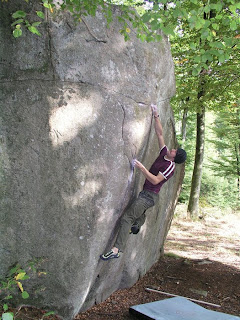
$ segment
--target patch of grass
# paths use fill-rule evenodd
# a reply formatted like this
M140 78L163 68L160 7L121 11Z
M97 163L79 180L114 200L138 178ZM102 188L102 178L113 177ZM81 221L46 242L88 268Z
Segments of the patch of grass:
M167 253L165 253L164 256L176 258L177 259L181 259L182 257L176 254L169 252Z

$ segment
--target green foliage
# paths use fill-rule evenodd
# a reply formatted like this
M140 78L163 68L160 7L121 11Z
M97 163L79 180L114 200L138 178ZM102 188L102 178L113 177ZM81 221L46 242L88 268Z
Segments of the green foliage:
M183 109L179 108L178 102L175 96L171 102L175 112L175 117L178 128L180 126L177 131L177 138L180 145L182 147L186 150L187 154L187 160L185 164L185 174L180 195L178 201L181 203L187 203L189 199L190 190L191 186L192 175L194 163L195 153L195 143L196 135L195 124L196 118L194 112L190 112L188 115L187 130L186 134L187 138L183 145L181 131L182 113Z
M20 292L23 299L27 299L29 296L28 292L24 290L22 282L25 280L29 279L29 277L19 264L16 265L10 269L7 275L4 279L0 279L0 291L3 296L2 302L3 300L4 302L2 308L4 312L2 314L2 320L12 320L14 319L14 315L12 312L8 311L9 307L7 301L8 301L13 298L13 294L17 292Z
M0 278L0 284L1 302L0 308L1 320L14 320L14 313L10 309L9 305L9 301L15 297L19 296L20 293L23 300L30 298L28 292L24 289L23 282L26 280L30 279L30 272L41 274L46 274L45 272L41 272L37 270L38 266L42 263L43 259L35 259L29 262L28 262L26 266L26 270L22 268L19 264L14 265L8 272L4 278ZM55 313L51 311L44 314L43 318ZM1 312L1 306L2 308L2 315Z
M10 293L17 287L21 292L23 298L25 298L27 294L27 292L25 292L23 288L22 281L29 279L29 277L26 273L20 266L18 263L17 265L12 268L11 268L6 277L4 280L1 280L1 291L2 291L6 293L5 299L13 298L12 297Z
M148 11L146 17L155 27L158 23L159 28L165 32L175 42L174 36L178 38L177 42L180 46L188 44L188 51L186 51L188 57L192 56L191 60L188 59L188 63L192 63L194 76L198 75L203 69L209 70L210 64L217 62L222 63L229 59L232 52L232 48L236 45L239 49L238 31L239 25L239 3L234 1L227 1L223 4L222 2L212 3L204 1L190 1L164 1L164 5L155 5L151 11L151 15Z
M218 175L217 171L213 170L205 169L203 173L202 183L201 188L201 194L200 203L202 204L204 199L205 205L216 207L223 209L230 208L234 210L239 210L240 206L239 207L238 192L237 186L235 180L225 178Z
M210 141L215 147L217 155L211 157L211 166L219 176L226 177L231 184L230 190L234 190L238 191L237 197L236 197L239 201L240 197L239 191L240 183L240 128L240 110L239 103L236 103L218 113L217 114L213 129L216 139Z
M43 319L51 315L54 315L56 313L54 311L50 311L50 312L45 313L42 318Z
M239 135L240 122L239 115L237 115L237 103L231 107L224 111L207 113L206 118L207 118L206 133L205 158L204 162L200 196L199 202L201 206L212 206L225 209L230 208L237 211L240 207L238 181L239 175L235 144L239 142L238 133ZM195 130L194 111L190 112L188 116L187 133L187 139L184 146L188 154L188 158L185 168L185 175L179 199L179 203L187 203L189 199L194 160L195 146ZM175 111L175 116L177 124L177 129L181 120L181 108ZM180 127L178 130L178 140L181 145L181 132ZM176 103L173 98L172 105Z
M14 318L14 317L13 313L9 312L6 312L2 314L2 320L13 320Z
M234 48L239 50L239 34L238 32L240 24L239 13L240 5L237 0L232 0L218 1L214 3L203 1L205 0L198 1L194 0L182 1L176 0L170 1L164 0L157 2L135 0L94 0L90 1L86 0L63 0L60 4L56 5L52 0L39 0L40 5L51 13L61 10L69 11L77 21L81 21L83 17L88 15L95 16L98 9L102 11L106 19L108 25L113 21L112 11L116 4L121 12L118 18L122 25L120 32L127 41L130 37L129 34L133 28L137 35L137 37L143 41L160 41L162 37L160 31L171 38L180 37L184 42L188 38L188 34L191 33L191 41L189 49L193 59L193 75L196 76L204 69L208 70L211 63L217 62L222 63L229 59ZM37 27L41 24L41 20L31 23L26 19L28 15L25 11L18 10L11 16L15 20L12 25L15 28L13 32L14 37L20 37L22 34L22 27L26 26L29 31L37 35L41 35ZM37 11L36 16L41 19L45 19L45 14L41 11Z
M175 63L175 70L177 86L177 92L172 104L174 108L175 114L183 116L183 111L188 111L188 115L192 115L199 111L203 105L206 110L220 110L225 106L230 103L236 102L236 96L238 96L239 62L239 42L237 32L233 33L229 25L230 19L228 16L229 11L227 7L222 6L223 12L220 13L221 7L213 5L207 8L203 6L204 10L201 15L201 8L195 8L203 19L192 16L190 24L185 23L181 20L178 27L178 32L171 40L172 52ZM188 201L190 191L192 171L192 164L187 163L183 189L180 198L182 202ZM204 193L206 186L207 177L203 172L202 185L201 189L200 200L204 199L210 203L214 203L212 194L208 192ZM193 147L195 144L195 138L192 139L188 129L187 140ZM186 145L186 152L194 154L194 148ZM195 131L196 124L193 128L191 123L187 122L187 126ZM223 197L215 203L221 203L223 199L227 200L223 191ZM234 193L235 201L230 201L232 204L236 202L236 193ZM215 199L217 199L219 194L215 192ZM214 182L209 180L210 185ZM215 186L218 187L217 181ZM236 13L238 17L240 13ZM189 13L192 14L192 9Z
M26 18L27 18L27 14L25 11L19 10L12 14L12 18L16 20L11 24L12 27L16 27L15 28L13 31L13 36L16 38L22 36L22 29L24 25L30 32L39 36L41 35L37 27L41 24L41 21L38 21L30 23ZM39 18L44 19L45 17L44 13L40 11L36 11L36 14Z

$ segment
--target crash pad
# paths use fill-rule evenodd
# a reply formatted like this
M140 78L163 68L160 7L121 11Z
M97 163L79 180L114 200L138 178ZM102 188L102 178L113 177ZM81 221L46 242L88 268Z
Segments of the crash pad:
M166 320L227 320L240 320L240 317L235 316L215 311L209 310L185 298L181 297L172 298L134 306L130 307L129 312L135 316L140 319Z

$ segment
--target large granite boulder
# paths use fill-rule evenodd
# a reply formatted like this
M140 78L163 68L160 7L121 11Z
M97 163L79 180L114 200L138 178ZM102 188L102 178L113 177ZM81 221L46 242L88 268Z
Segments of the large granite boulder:
M48 275L28 281L29 298L27 304L56 311L64 319L71 319L79 312L105 299L117 289L133 285L152 265L160 256L171 220L183 174L183 167L179 166L174 177L162 189L158 204L149 213L146 222L139 235L130 237L125 254L115 261L104 262L99 259L100 254L111 247L117 232L120 218L126 207L141 189L144 179L140 173L132 171L131 162L134 156L149 167L158 154L158 146L153 127L150 103L157 102L164 129L166 143L170 148L176 146L173 114L169 102L175 91L174 70L168 40L164 37L161 43L141 43L131 31L131 40L126 42L118 32L119 26L115 20L108 29L105 20L100 12L96 17L85 17L82 23L76 25L70 15L65 13L60 17L49 17L41 29L42 37L25 32L22 38L14 39L11 34L10 13L16 10L15 4L19 1L0 2L0 16L1 62L0 66L1 90L0 123L0 217L1 221L0 248L0 275L4 275L10 266L16 262L23 264L36 258L45 258L43 267Z

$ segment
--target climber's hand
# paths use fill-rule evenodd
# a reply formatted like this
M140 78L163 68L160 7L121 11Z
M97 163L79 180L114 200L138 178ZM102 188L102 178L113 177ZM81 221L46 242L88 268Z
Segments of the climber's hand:
M134 159L133 164L134 162L134 166L142 170L142 169L146 169L145 168L141 162L136 159Z
M157 105L151 104L152 112L155 117L156 115L157 117L158 113Z

